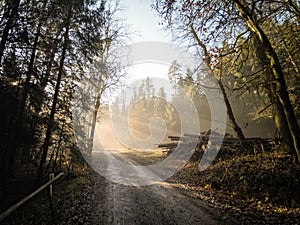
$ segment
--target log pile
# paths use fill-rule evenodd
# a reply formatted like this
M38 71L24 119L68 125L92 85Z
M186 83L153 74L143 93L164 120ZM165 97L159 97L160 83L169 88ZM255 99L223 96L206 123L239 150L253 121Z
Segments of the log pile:
M184 134L184 136L168 136L171 142L157 145L164 150L161 150L168 155L177 147L192 146L196 146L194 149L194 154L191 160L197 160L203 153L205 151L209 150L211 146L221 146L220 150L218 154L220 158L229 158L234 155L249 154L256 154L262 152L266 152L270 151L275 148L279 145L279 141L273 138L269 138L253 137L242 140L238 138L234 137L229 133L225 133L224 137L219 133L215 131L207 130L209 131L202 132L198 135L190 134Z

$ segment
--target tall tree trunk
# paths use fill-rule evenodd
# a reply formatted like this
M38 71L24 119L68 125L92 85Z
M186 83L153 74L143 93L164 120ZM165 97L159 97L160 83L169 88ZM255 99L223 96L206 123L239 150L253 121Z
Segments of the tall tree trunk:
M274 111L273 118L276 128L279 133L279 136L282 141L281 142L281 147L284 151L289 152L294 152L294 146L289 146L291 145L289 144L293 142L289 128L282 105L280 103L279 99L274 91L272 87L272 83L275 81L271 78L272 71L268 64L268 59L264 51L263 50L264 48L258 37L255 33L253 33L254 43L256 55L260 62L259 62L261 67L263 68L267 68L265 79L265 83L266 89L270 99L270 102L274 102L274 106L273 107Z
M35 37L34 44L33 43L30 59L30 61L28 65L26 76L26 78L23 86L24 86L21 100L20 105L19 111L20 125L23 121L23 116L26 104L26 102L30 88L30 83L32 74L33 74L35 58L36 58L36 54L38 43L39 38L40 38L42 23L42 21L40 21L38 25L37 30Z
M12 27L14 21L18 14L19 7L20 3L20 0L15 0L10 4L12 4L9 16L8 16L5 27L4 27L1 39L0 46L0 65L2 61L2 59L6 45L8 39L9 33Z
M101 95L99 93L96 98L96 103L93 110L92 118L91 131L89 137L89 144L88 149L89 147L88 152L89 156L91 156L92 151L93 147L93 144L95 129L97 121L97 117L100 106L100 99Z
M226 91L222 82L220 78L218 81L218 83L220 88L223 96L225 105L227 110L227 114L233 129L239 139L244 140L245 138L245 137L241 129L238 125L235 119L235 118L231 105L227 96Z
M283 108L278 97L276 96L270 97L272 98L275 104L274 107L274 120L276 128L279 133L279 134L281 141L281 149L286 152L289 152L293 154L295 153L295 149L293 144L290 144L294 142L293 141L291 133L287 122Z
M237 123L230 103L223 84L221 78L217 80L220 87L224 100L225 105L227 110L227 114L230 122L232 126L234 131L239 139L243 140L245 137L242 131L242 130ZM197 34L192 24L191 23L190 27L194 38L199 46L200 47L202 48L207 66L210 67L211 60L211 56L209 54L205 45L200 39Z
M62 31L62 29L59 29L56 34L54 38L53 37L54 43L48 48L50 52L49 54L47 53L45 59L46 57L45 65L46 63L46 70L45 72L40 79L40 83L39 87L41 92L43 92L42 96L41 97L43 96L42 100L38 102L36 102L35 111L35 116L38 118L42 108L46 95L44 97L45 89L49 81L50 76L55 56L55 55L57 51L57 47L59 39L60 38L58 38ZM39 120L34 120L32 126L34 130L34 132L33 136L37 135L38 129ZM32 149L31 156L34 154L35 154L36 149ZM44 6L46 6L46 1L45 4Z
M279 101L274 103L282 106L289 128L293 142L290 144L291 150L294 146L296 158L296 161L299 162L300 158L300 132L299 127L295 113L291 102L288 94L287 87L281 65L279 60L277 54L273 48L267 36L255 21L250 13L244 5L238 0L234 0L234 4L236 8L240 13L247 24L250 30L252 30L258 37L262 45L269 62L269 67L271 68L274 81L274 93L277 98L278 96Z
M36 56L36 52L42 24L40 20L39 26L38 24L37 30L30 57L30 61L28 65L23 91L21 100L20 105L18 109L17 116L15 120L12 124L13 127L9 135L10 137L9 145L10 143L9 149L7 149L5 156L6 160L5 165L3 169L8 176L10 176L13 172L14 163L17 151L17 150L20 145L19 137L20 137L24 120L24 114L26 103L27 98L29 93L31 76L33 72L35 58Z
M64 64L69 40L69 34L71 15L72 6L70 3L67 16L66 21L64 37L64 40L62 52L60 60L58 73L53 100L50 113L47 129L46 134L43 145L42 146L42 153L40 162L38 172L37 178L40 179L42 178L44 170L43 168L46 161L50 143L50 141L53 129L54 123L54 117L56 112L56 108L58 100L59 92L64 68Z
M54 39L54 41L53 45L51 45L50 49L50 53L48 57L46 55L47 60L50 60L46 62L46 70L43 76L41 77L40 82L39 89L40 87L41 92L43 92L43 101L39 101L36 106L35 109L35 113L36 117L39 117L39 115L42 110L42 108L46 95L44 96L46 86L47 86L50 77L53 64L55 56L57 50L58 40L59 35L61 31L59 29ZM34 134L36 134L38 130L38 126L39 121L34 121L34 125L33 126L34 130Z

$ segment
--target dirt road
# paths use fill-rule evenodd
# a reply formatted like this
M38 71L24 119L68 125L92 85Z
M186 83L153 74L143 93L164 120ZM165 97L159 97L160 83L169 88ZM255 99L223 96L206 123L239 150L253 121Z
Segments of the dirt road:
M124 185L105 180L101 177L95 177L95 185L94 189L93 208L89 215L85 224L156 224L201 224L210 225L223 224L217 211L211 208L203 202L195 197L191 192L179 188L168 182L159 182L155 184L144 186ZM143 163L141 158L135 160L134 155L128 154L123 154L122 152L114 151L113 155L120 160L129 164Z

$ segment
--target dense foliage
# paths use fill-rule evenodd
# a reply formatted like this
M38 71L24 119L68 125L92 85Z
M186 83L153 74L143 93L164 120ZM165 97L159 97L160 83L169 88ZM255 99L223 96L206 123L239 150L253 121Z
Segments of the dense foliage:
M116 16L119 7L117 3L108 1L62 0L31 1L14 0L0 2L0 34L1 38L0 49L0 116L1 120L0 133L0 171L2 177L8 177L13 174L14 168L25 164L42 177L46 170L54 171L63 167L70 167L79 157L74 136L72 120L72 104L96 104L96 98L99 94L99 87L103 90L113 83L111 70L100 70L98 64L104 65L108 50L118 44L125 34L122 23ZM74 99L74 91L83 88L82 81L88 81L86 87L91 95L88 102L83 98ZM91 82L96 85L98 89L92 88Z
M241 127L236 119L229 97L229 93L234 90L239 92L238 96L242 97L248 105L253 104L249 108L253 119L262 116L273 118L279 136L282 140L282 147L295 155L296 162L300 157L300 135L297 117L299 110L297 99L299 92L298 82L299 78L299 54L298 47L299 25L299 2L294 0L284 1L270 1L266 0L256 1L239 0L231 1L224 0L208 1L179 1L168 0L164 1L157 1L153 6L161 17L166 29L170 29L178 42L183 43L189 48L194 50L212 70L211 75L218 79L224 97L228 112L228 117L237 136L242 139L244 137Z

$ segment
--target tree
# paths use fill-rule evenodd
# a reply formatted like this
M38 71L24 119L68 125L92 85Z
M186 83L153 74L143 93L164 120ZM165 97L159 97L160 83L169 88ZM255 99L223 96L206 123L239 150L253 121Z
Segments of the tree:
M101 100L104 94L108 89L112 89L118 86L124 76L123 68L118 62L118 55L112 55L112 52L117 48L122 45L124 40L126 39L128 35L124 26L123 25L121 20L116 16L119 10L118 3L114 3L112 2L103 2L102 7L106 7L107 11L104 15L104 20L102 38L100 41L101 44L100 49L100 54L93 66L91 72L92 76L90 81L94 91L93 96L94 94L93 111L90 131L89 138L89 147L88 152L89 156L92 153L95 130L96 125L99 111L101 107Z
M175 96L177 93L178 86L177 88L179 77L180 77L182 73L181 68L181 66L176 60L172 62L169 68L168 73L168 77L171 83L173 84L174 92Z
M188 1L177 4L172 1L168 1L158 2L157 0L156 9L160 14L167 22L170 29L174 30L178 36L177 35L177 39L182 40L190 45L194 46L198 46L201 50L203 59L206 64L211 70L211 75L216 77L224 98L225 103L227 110L228 117L237 136L241 139L246 139L241 129L238 125L235 118L234 114L222 81L222 76L218 76L216 70L217 64L221 61L221 57L219 57L211 51L208 50L207 45L203 40L206 39L206 43L207 41L215 39L215 35L209 36L211 35L204 36L200 30L197 32L194 26L198 26L200 29L207 30L207 28L211 22L205 18L197 16L196 14L202 15L206 9L202 7L200 2L194 4L193 1ZM221 10L219 5L215 5L212 7L217 7L216 11L217 10ZM205 37L201 38L198 33ZM210 9L210 13L211 11L214 9Z
M290 15L297 15L299 7L295 1L288 1L287 5L285 1L270 2L272 1L232 1L222 0L209 2L197 1L189 1L181 2L169 1L157 2L157 7L160 11L161 15L168 21L173 21L169 25L171 28L175 23L176 18L179 18L180 25L176 28L186 31L188 26L194 28L196 34L201 34L199 44L202 48L208 44L222 49L222 44L226 39L229 44L233 46L233 51L226 54L236 54L235 50L236 44L241 38L245 38L246 41L255 34L260 44L257 48L262 47L261 51L265 54L268 62L263 62L268 66L270 73L266 78L270 83L272 92L268 95L273 95L278 115L279 123L276 123L279 130L284 136L290 136L291 141L287 140L291 149L295 148L296 152L296 159L299 159L299 129L293 106L290 99L284 74L280 60L272 42L266 31L266 27L261 25L269 18L278 24L291 19ZM188 32L180 32L178 38L188 40L189 34ZM279 126L286 123L289 129L283 129ZM204 59L209 61L210 55ZM222 50L220 57L224 57ZM217 59L217 63L222 61ZM176 13L178 17L175 17Z
M66 54L69 43L69 33L71 20L73 5L69 4L67 8L67 14L65 20L65 31L63 37L63 46L60 60L59 64L59 68L56 82L54 95L49 118L46 134L44 142L42 146L42 152L38 173L38 179L42 178L43 174L43 167L46 161L47 156L50 143L50 139L52 134L54 123L54 118L56 111L61 82L63 74L64 62L65 62Z
M275 97L275 103L281 112L281 109L286 117L283 116L279 119L286 119L292 138L293 142L289 144L291 149L295 148L296 154L296 158L298 162L300 159L300 132L298 124L291 101L290 100L284 75L278 56L273 47L269 39L266 34L258 24L247 8L247 6L238 0L234 0L234 5L241 15L250 30L256 34L260 42L264 52L268 60L269 66L271 69L271 81L275 84L272 87L272 91Z
M70 121L72 117L71 104L76 85L82 80L86 78L87 68L91 68L99 57L102 50L106 29L112 21L108 19L114 12L101 0L87 1L83 0L61 1L53 0L39 1L19 1L15 0L1 2L0 11L0 25L3 29L0 33L1 38L0 51L1 59L0 80L1 90L0 94L1 102L1 115L5 121L5 126L1 126L0 133L5 135L0 139L3 143L0 152L0 162L1 176L9 177L13 173L14 162L25 155L27 160L39 164L39 178L43 175L46 169L50 168L49 162L56 162L60 160L70 160L69 153L75 153L75 138L71 131L73 127ZM114 33L118 28L108 31L114 38L118 38L118 33ZM2 110L4 106L8 110Z
M18 18L18 13L21 0L16 0L14 1L6 1L6 3L4 6L4 11L2 20L6 21L5 22L4 28L2 33L0 45L0 63L1 65L3 55L5 50L7 41L8 41L9 33L14 25L14 24Z

